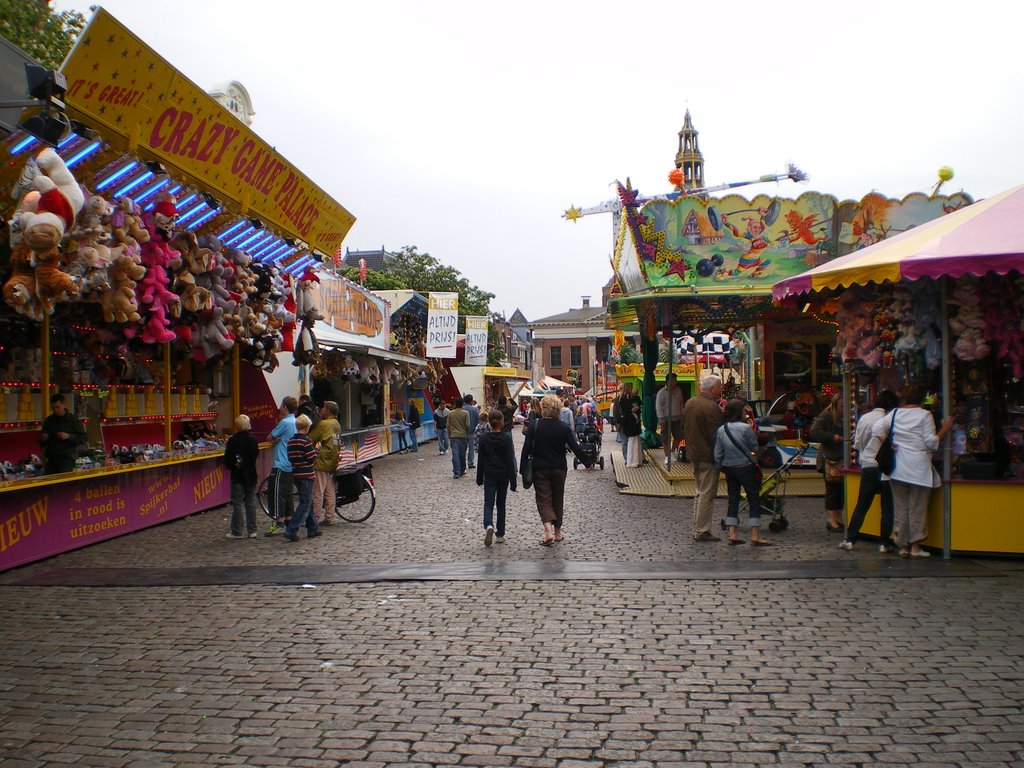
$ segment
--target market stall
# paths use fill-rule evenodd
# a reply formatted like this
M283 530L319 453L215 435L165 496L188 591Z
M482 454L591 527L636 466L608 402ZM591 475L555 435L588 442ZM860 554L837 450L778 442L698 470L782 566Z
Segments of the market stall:
M1024 553L1024 530L1019 513L1024 506L1024 284L1024 238L1019 227L1024 213L1023 185L924 224L905 233L775 285L774 297L781 305L812 304L819 311L835 311L839 332L837 351L844 363L846 391L851 405L869 400L881 388L897 389L908 383L924 384L932 393L935 412L955 416L957 425L947 439L942 458L943 493L931 497L926 544L950 552ZM859 476L854 466L847 475L847 498L856 498ZM878 532L877 508L864 531Z
M4 406L0 526L0 570L223 504L229 492L220 449L237 413L250 414L256 435L265 434L276 419L276 398L264 375L279 367L278 353L293 351L294 340L315 315L315 267L321 253L335 250L354 218L212 98L178 72L101 8L96 12L64 65L66 114L57 119L58 133L16 131L1 145L7 160L0 168L6 224L2 252L3 302L0 306L0 391ZM38 431L55 393L64 394L68 409L85 427L69 472L44 474ZM293 373L291 395L299 390L299 378ZM132 51L131 66L124 66L124 50Z
M840 201L831 196L811 191L793 199L757 195L751 201L734 194L716 199L692 194L644 199L629 184L617 186L622 213L612 266L622 295L609 301L607 327L639 334L645 367L652 370L658 362L659 341L690 334L698 344L715 331L727 334L744 358L738 374L750 399L771 398L797 387L820 388L840 381L831 353L836 329L834 320L800 306L773 304L770 287L780 279L797 275L971 203L966 194L936 197L913 194L897 201L872 193L857 201ZM645 436L657 429L652 397L644 397ZM652 374L644 379L645 394L656 390Z

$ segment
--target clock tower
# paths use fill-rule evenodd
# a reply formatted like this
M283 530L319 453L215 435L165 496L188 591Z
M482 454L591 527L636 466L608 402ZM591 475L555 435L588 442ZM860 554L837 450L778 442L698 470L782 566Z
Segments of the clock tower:
M704 178L703 157L698 144L698 131L693 128L689 111L687 108L685 115L683 127L678 134L679 138L679 147L675 159L675 167L682 170L684 175L683 189L690 190L705 187Z

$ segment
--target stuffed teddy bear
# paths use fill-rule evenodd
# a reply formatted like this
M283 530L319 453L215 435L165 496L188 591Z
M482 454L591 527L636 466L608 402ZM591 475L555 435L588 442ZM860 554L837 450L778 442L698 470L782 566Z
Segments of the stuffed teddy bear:
M346 353L342 359L341 368L341 376L351 381L357 381L360 373L360 367L354 358L350 354Z
M207 361L226 351L232 347L234 342L234 337L223 322L223 309L215 304L213 309L203 315L196 329L193 339L194 346L192 352L193 358L199 361Z
M112 240L117 244L123 244L139 251L142 245L150 240L150 234L143 224L141 207L130 198L126 197L117 199L117 203L111 215L110 227Z
M88 301L99 301L100 296L110 289L110 284L108 270L111 262L111 250L107 245L94 241L86 241L78 244L77 250L73 254L66 271L78 285L80 290L79 298Z
M77 241L101 241L110 236L110 230L107 224L110 220L114 211L114 206L100 195L93 194L88 196L70 232L70 236Z
M111 288L100 296L100 307L106 322L128 323L137 324L141 318L135 292L137 281L146 275L146 270L138 261L138 256L123 246L118 246L111 250L111 263L107 270Z
M32 261L33 255L29 247L23 241L14 246L11 257L11 274L3 288L3 300L18 313L34 321L39 322L43 320L43 312L36 293L36 274Z
M67 231L73 226L76 217L84 203L84 193L62 159L53 148L47 147L36 156L35 163L40 172L31 179L32 190L38 193L38 197L26 195L26 201L23 208L17 215L17 229L22 240L34 253L41 253L56 250Z
M79 286L71 276L60 269L61 253L59 249L55 247L43 252L36 252L36 267L35 271L36 285L36 293L41 307L46 314L52 314L56 304L69 298L77 297L80 291Z

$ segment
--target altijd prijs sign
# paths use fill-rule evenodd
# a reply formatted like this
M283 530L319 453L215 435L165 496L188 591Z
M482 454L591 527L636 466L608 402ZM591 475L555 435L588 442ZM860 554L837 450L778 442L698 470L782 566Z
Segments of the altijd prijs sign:
M194 180L223 202L233 202L241 212L257 216L283 233L291 234L326 253L334 252L355 221L353 216L204 91L181 74L107 12L99 8L80 37L62 69L67 79L67 104L72 115L100 131L111 146L121 145L130 150L143 150L183 176Z

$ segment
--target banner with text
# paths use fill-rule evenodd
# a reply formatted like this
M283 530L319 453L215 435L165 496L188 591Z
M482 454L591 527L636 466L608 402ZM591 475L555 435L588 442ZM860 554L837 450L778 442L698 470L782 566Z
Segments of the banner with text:
M457 345L458 310L459 296L457 292L429 292L428 297L427 343L426 356L430 358L451 359L456 357Z
M488 319L483 317L466 316L466 323L465 352L464 364L470 366L482 366L486 364L486 360L488 337Z
M143 160L152 156L173 169L172 175L197 180L206 190L225 202L234 202L242 213L258 216L267 223L302 240L328 254L335 252L356 218L220 104L162 58L101 7L95 13L61 69L67 80L67 103L72 116L99 130L110 145L134 151L145 150Z

